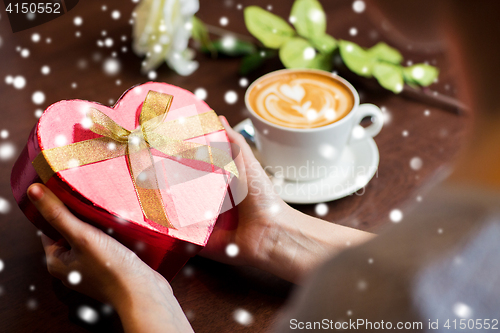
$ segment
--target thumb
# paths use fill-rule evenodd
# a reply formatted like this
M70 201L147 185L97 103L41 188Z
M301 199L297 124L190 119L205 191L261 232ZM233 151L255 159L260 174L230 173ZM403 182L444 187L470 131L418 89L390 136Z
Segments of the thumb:
M91 226L75 217L59 199L58 197L45 186L41 184L32 184L27 191L28 196L32 202L48 223L52 225L68 242L71 245L82 235L86 233Z

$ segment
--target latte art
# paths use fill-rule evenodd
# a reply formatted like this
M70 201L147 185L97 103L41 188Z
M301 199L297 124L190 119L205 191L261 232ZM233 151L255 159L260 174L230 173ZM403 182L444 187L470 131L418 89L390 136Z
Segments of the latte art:
M284 74L272 76L264 79L250 90L249 99L252 109L264 119L275 124L287 127L304 129L325 126L341 119L353 109L354 99L350 90L341 83L328 75L307 72L303 73Z

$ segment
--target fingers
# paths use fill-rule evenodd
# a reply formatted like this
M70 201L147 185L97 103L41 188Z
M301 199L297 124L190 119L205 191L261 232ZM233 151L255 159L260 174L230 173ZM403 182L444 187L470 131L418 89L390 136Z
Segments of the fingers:
M61 258L62 253L69 251L63 244L63 239L57 242L54 241L44 234L42 234L41 238L43 246L46 256L47 268L50 274L57 278L62 279L64 278L64 273L66 270L65 266Z
M224 116L219 116L220 119L226 131L231 142L237 144L243 152L244 156L245 156L254 160L255 160L255 157L251 148L248 144L244 137L239 133L234 130L229 124L227 120Z
M29 198L45 219L49 223L67 240L70 245L73 245L76 240L92 230L89 230L90 226L76 218L66 207L48 188L41 184L33 184L28 188L27 193ZM44 241L49 244L48 240Z

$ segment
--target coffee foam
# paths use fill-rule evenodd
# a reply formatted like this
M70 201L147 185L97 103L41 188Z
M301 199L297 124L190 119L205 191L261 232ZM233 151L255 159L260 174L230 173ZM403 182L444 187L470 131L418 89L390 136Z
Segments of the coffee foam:
M350 90L342 83L327 75L311 72L295 73L279 73L266 78L253 87L249 94L249 103L252 108L259 116L272 123L286 127L304 129L325 126L341 119L350 112L354 104L354 98Z

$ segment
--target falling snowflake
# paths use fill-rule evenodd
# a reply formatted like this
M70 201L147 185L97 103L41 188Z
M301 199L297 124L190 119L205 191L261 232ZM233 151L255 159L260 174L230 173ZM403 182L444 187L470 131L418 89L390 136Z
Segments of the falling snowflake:
M110 47L112 47L114 42L113 43L113 39L108 37L108 39L107 37L104 41L104 45L109 48Z
M303 52L303 56L304 60L309 60L313 59L316 55L316 52L313 47L306 47Z
M3 260L0 259L0 272L3 271L4 267L4 263Z
M42 65L41 72L44 75L48 75L50 72L50 67L46 65L44 65L43 67Z
M392 222L397 223L401 221L403 217L401 210L397 209L395 209L390 212L389 217Z
M68 282L73 285L76 285L80 283L82 278L81 274L77 271L71 271L68 275Z
M9 131L5 129L4 129L0 131L0 138L5 139L9 137Z
M22 49L20 55L21 53L21 57L25 58L29 57L30 53L30 51L29 50L25 48L26 49Z
M44 93L40 91L35 91L32 96L32 100L34 104L39 104L37 105L44 103L45 99L45 95Z
M207 219L212 219L216 216L213 211L209 210L207 210L204 214L204 218ZM204 152L201 154L207 154L205 157L199 158L202 159L207 160L209 158L208 155L208 152ZM197 153L197 159L199 156L197 151ZM201 152L201 151L202 150L198 151Z
M356 36L358 32L357 28L353 27L351 29L350 27L349 34L352 36Z
M279 212L280 212L280 207L279 205L275 203L276 204L272 204L269 209L270 213L275 214Z
M421 158L419 157L413 157L410 161L410 167L414 170L418 170L422 168L423 164L423 162Z
M324 144L319 145L318 150L319 150L319 154L326 159L331 160L335 159L335 158L337 155L337 149L333 146L329 144L324 143Z
M143 242L137 242L135 245L135 249L139 252L141 252L145 250L146 246L147 245Z
M90 324L94 324L98 321L99 317L99 315L97 311L90 307L85 305L83 305L78 308L77 313L78 317L83 321Z
M29 298L26 304L26 305L29 310L33 310L37 309L38 305L38 302L33 298Z
M80 17L75 17L73 21L74 25L78 26L82 25L83 21L84 20Z
M423 78L425 73L423 68L421 67L416 67L412 69L411 75L416 79L421 79Z
M67 163L67 168L71 169L74 168L78 167L80 165L80 161L77 159L74 158L70 159Z
M429 110L425 110L424 112L424 116L429 116L430 115L430 111Z
M111 14L112 19L117 20L121 17L121 13L118 10L114 10Z
M190 310L186 310L188 311L185 311L186 318L190 321L192 321L193 320L195 315L194 316L194 311Z
M118 74L121 68L121 66L120 62L116 59L112 58L107 58L103 63L103 70L107 75L112 76Z
M352 7L354 11L354 12L358 13L362 13L366 9L366 5L364 1L360 0L357 0L353 2Z
M360 280L357 285L358 289L358 290L363 291L367 289L367 285L368 286L366 281L362 280Z
M361 188L365 186L368 182L369 180L367 176L362 174L361 175L357 175L355 179L355 183L357 187Z
M183 271L183 273L186 277L190 277L193 276L194 272L194 268L191 266L185 266L182 271Z
M236 39L232 36L224 36L221 41L223 49L230 50L234 48L236 44Z
M207 97L207 91L203 88L197 88L194 92L195 96L199 99L201 100L205 100Z
M467 305L461 302L458 302L453 305L453 311L456 316L460 318L471 318L473 312L471 308Z
M15 147L12 143L6 142L1 144L0 145L0 160L3 161L9 160L13 157L14 157L16 151ZM0 203L1 205L1 200ZM0 211L1 213L1 209Z
M242 309L236 309L233 314L233 317L235 321L242 325L246 326L250 325L253 321L253 317L251 313L246 310Z
M326 119L330 121L334 120L334 119L336 115L335 111L332 109L328 109L326 110L324 115Z
M59 147L62 146L66 145L68 142L67 137L61 134L59 135L57 135L54 140L55 145Z
M226 246L226 254L230 257L235 257L237 256L239 252L239 248L236 244L232 243L231 243Z
M113 307L111 305L107 304L103 304L103 305L101 309L102 313L106 315L108 315L112 314L113 311Z
M220 25L223 26L227 26L227 25L229 22L228 18L226 17L221 17L219 21Z
M151 80L155 80L157 77L157 73L154 71L150 71L148 74L148 78Z
M324 216L328 213L329 209L327 205L324 203L318 203L315 207L315 211L316 215L320 216Z
M43 112L44 111L40 109L36 109L38 110L35 110L34 115L36 118L40 118L42 116Z
M406 130L405 129L402 133L403 138L404 137L407 137L409 134L410 133Z
M358 139L360 139L364 137L365 135L365 130L362 126L358 125L357 125L353 128L352 133L353 138Z
M392 115L387 109L385 106L381 106L380 108L383 114L383 117L384 125L387 125L391 123L392 119Z
M38 33L34 33L33 35L32 33L31 39L34 43L38 43L39 42L41 38L39 34Z
M308 14L310 20L311 20L314 22L320 22L323 18L324 20L324 15L325 15L323 11L316 9L312 9L314 10L310 10Z
M26 85L26 79L22 76L17 76L15 77L14 78L12 83L13 85L16 89L23 89Z
M243 79L242 77L239 81L239 85L244 88L245 87L249 86L248 85L248 79L243 77Z
M234 91L227 91L225 94L224 98L226 102L226 103L230 104L234 104L238 100L238 96L236 92Z

